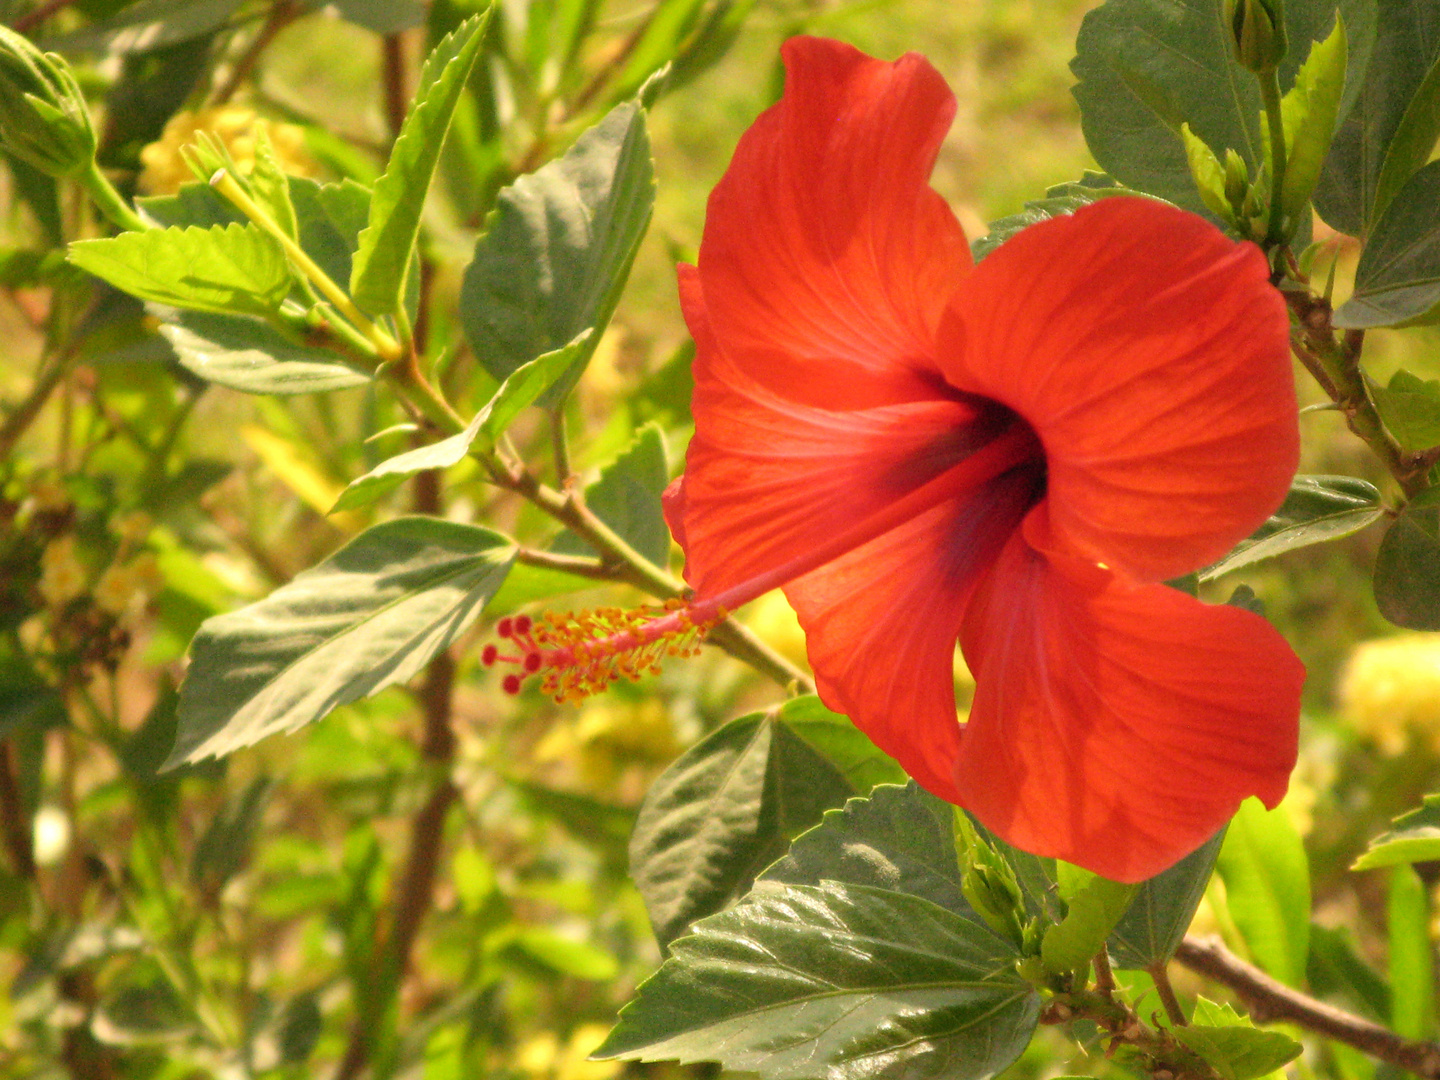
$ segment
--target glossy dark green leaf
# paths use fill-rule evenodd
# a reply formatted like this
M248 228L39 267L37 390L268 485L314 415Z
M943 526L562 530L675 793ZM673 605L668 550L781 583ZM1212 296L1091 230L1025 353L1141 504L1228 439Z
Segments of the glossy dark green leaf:
M798 735L829 760L842 774L858 794L867 795L878 784L905 784L908 776L896 762L882 751L846 717L829 711L816 695L805 695L786 701L781 711L784 722Z
M789 852L766 870L762 880L815 886L826 880L883 888L926 899L954 913L979 921L962 894L952 823L953 807L910 782L904 786L883 784L871 791L868 798L856 798L825 814L823 822L792 842Z
M1394 819L1394 828L1371 841L1366 851L1352 864L1352 869L1358 870L1435 860L1440 860L1440 793L1424 796L1423 806Z
M639 428L632 443L603 470L598 480L585 489L585 501L588 508L638 552L655 565L665 567L669 563L670 535L663 516L661 496L670 479L663 432L657 424L649 423ZM552 550L564 553L596 554L587 543L567 532L557 539Z
M642 806L630 844L630 873L646 904L658 940L666 946L694 920L715 911L744 892L762 869L783 853L789 840L818 822L826 810L840 805L855 792L833 765L792 732L776 714L755 713L730 722L687 751L653 784Z
M1383 517L1378 489L1367 482L1351 476L1296 476L1285 502L1254 534L1239 544L1223 559L1200 572L1200 581L1210 581L1224 574L1288 551L1349 536Z
M832 881L810 886L762 882L735 908L700 922L693 935L675 942L671 958L643 985L596 1056L640 1060L720 1061L726 1068L758 1072L766 1080L905 1078L909 1080L982 1080L1000 1072L1022 1053L1037 1023L1040 997L1014 971L1015 952L986 929L918 897Z
M371 376L348 365L340 355L324 349L296 344L263 320L240 315L224 315L201 312L177 312L172 320L161 325L160 331L174 350L182 366L202 379L246 393L283 395L309 393L359 386L370 382Z
M347 486L331 509L332 513L370 503L405 480L425 470L447 468L460 462L473 450L489 452L499 437L520 412L535 401L571 364L575 355L586 346L589 335L587 331L576 341L553 353L542 356L512 373L497 390L490 400L461 432L432 444L406 452L386 460Z
M1239 929L1254 960L1271 975L1290 986L1302 987L1307 963L1311 902L1308 861L1301 839L1283 808L1268 812L1255 797L1244 801L1228 827L1216 865L1225 886L1230 916Z
M256 604L207 620L191 646L191 663L181 691L178 737L168 765L226 754L277 732L291 731L320 718L334 708L413 677L472 622L503 581L515 554L509 540L486 529L435 519L408 516L376 526L356 537L333 555Z
M1392 377L1388 386L1382 387L1367 378L1370 395L1386 427L1406 452L1418 452L1440 445L1440 380L1423 380L1404 370L1398 370Z
M1111 957L1117 967L1142 969L1168 960L1182 939L1192 920L1211 876L1224 836L1223 829L1201 847L1159 875L1144 882L1107 941Z
M1440 160L1419 169L1398 191L1386 212L1375 223L1356 270L1353 296L1333 312L1335 325L1356 328L1397 325L1425 318L1440 302Z
M1190 1026L1171 1028L1171 1034L1208 1063L1226 1080L1256 1080L1277 1070L1303 1052L1301 1044L1281 1033L1256 1029L1248 1018L1242 1017L1229 1005L1219 1005L1202 998L1197 1002Z
M1342 105L1342 116L1315 195L1315 206L1321 217L1337 231L1364 237L1376 218L1376 193L1387 154L1407 110L1440 50L1440 14L1429 0L1369 0L1369 13L1352 4L1344 7L1347 30L1360 25L1357 20L1369 14L1374 32L1373 47L1358 55L1356 34L1351 32L1351 70L1364 73L1351 106ZM1347 79L1346 98L1350 98L1353 90Z
M1412 98L1389 144L1381 172L1377 180L1373 216L1377 219L1384 214L1393 199L1411 176L1429 161L1440 134L1440 50L1436 50L1429 69Z
M1253 74L1234 62L1231 32L1217 0L1109 0L1086 15L1077 40L1072 69L1079 83L1074 87L1086 142L1101 167L1123 184L1200 213L1205 209L1189 169L1180 129L1184 122L1221 157L1228 147L1239 152L1254 177L1265 158L1266 138L1258 83ZM1286 3L1285 17L1290 49L1279 70L1282 89L1290 87L1313 42L1325 39L1333 25L1335 7L1326 3ZM1374 26L1359 1L1342 3L1354 63L1363 63Z
M1120 194L1136 195L1138 192L1120 185L1111 177L1102 173L1086 172L1079 181L1068 182L1047 188L1045 199L1026 202L1019 213L990 223L988 234L974 241L971 246L972 256L978 262L1004 242L1026 227L1059 216L1067 215L1104 197Z
M617 106L601 122L582 135L564 155L502 191L462 282L460 316L469 343L485 369L501 381L523 364L570 341L589 327L597 330L590 347L540 403L548 408L563 399L578 379L614 309L652 210L654 182L644 110L634 101Z
M1389 980L1392 992L1391 1028L1404 1038L1423 1040L1433 1037L1435 1025L1434 949L1429 928L1431 916L1428 888L1410 865L1398 864L1391 868L1387 904L1387 947Z
M414 104L405 118L383 174L376 182L370 205L368 226L360 235L350 277L350 293L357 305L375 314L389 314L398 307L419 231L423 206L450 123L480 51L491 8L464 23L435 47L422 68Z
M69 261L139 299L179 308L224 313L268 313L277 309L291 286L291 272L279 243L255 226L231 225L224 227L149 230L123 233L111 238L77 241L68 246Z
M1374 575L1375 598L1381 614L1395 625L1415 630L1440 630L1440 488L1429 488L1407 504L1385 534L1377 553Z

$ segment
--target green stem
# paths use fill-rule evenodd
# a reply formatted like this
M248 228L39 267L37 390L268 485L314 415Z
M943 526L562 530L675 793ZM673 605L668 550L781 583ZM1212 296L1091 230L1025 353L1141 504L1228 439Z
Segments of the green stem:
M98 208L106 218L122 230L133 231L144 231L149 227L122 197L101 171L98 165L92 160L87 170L79 174L77 178Z
M550 410L550 424L556 480L563 488L568 486L572 476L572 471L568 448L568 442L565 424L564 408L563 403Z
M256 203L227 170L219 169L210 180L212 187L279 243L292 263L373 345L381 359L388 362L398 360L402 354L402 348L389 334L358 309L348 295L311 259L288 233L277 224L265 210Z
M1281 95L1277 70L1273 68L1258 77L1266 115L1270 145L1272 170L1269 215L1266 239L1268 244L1279 244L1283 239L1283 213L1284 205L1283 192L1286 167L1286 151L1282 116Z

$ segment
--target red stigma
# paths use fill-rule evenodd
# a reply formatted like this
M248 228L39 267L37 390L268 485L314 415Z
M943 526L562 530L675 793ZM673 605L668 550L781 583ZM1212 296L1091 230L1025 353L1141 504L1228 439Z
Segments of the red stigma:
M604 608L557 614L549 611L538 621L524 615L502 618L496 625L497 636L512 641L522 652L517 656L503 654L495 644L486 645L480 657L487 668L498 662L516 664L522 672L507 674L501 684L506 694L518 694L528 675L541 675L540 689L562 703L575 702L601 691L623 678L635 681L648 674L658 674L662 658L696 655L705 632L725 618L724 612L712 605L692 605L673 599L663 607L647 606L634 609Z

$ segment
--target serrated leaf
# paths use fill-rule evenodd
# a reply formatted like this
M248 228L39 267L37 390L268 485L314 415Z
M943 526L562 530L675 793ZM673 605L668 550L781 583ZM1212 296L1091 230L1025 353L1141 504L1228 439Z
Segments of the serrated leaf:
M767 869L761 879L798 885L818 885L825 880L889 889L928 900L945 909L980 922L963 897L952 826L952 806L911 783L904 786L885 784L875 787L868 797L851 799L841 808L827 811L821 823L792 842L788 853Z
M1015 954L988 930L917 897L854 885L795 886L762 882L736 908L700 922L693 935L675 942L672 956L622 1011L618 1025L594 1056L638 1060L720 1061L729 1069L756 1071L766 1080L810 1080L840 1076L855 1080L903 1075L909 1080L981 1080L995 1075L1021 1054L1038 1022L1039 996L1014 971Z
M1423 380L1404 370L1398 370L1392 377L1387 387L1381 387L1366 376L1366 383L1372 399L1386 427L1405 452L1418 452L1440 445L1440 380Z
M269 138L267 125L256 125L254 133L254 167L246 179L251 195L285 233L294 240L299 238L295 207L292 202L287 178L277 159Z
M1226 1080L1255 1080L1279 1069L1302 1053L1302 1045L1282 1033L1257 1030L1248 1018L1242 1017L1227 1005L1218 1005L1201 997L1197 1002L1190 1025L1171 1028L1170 1033L1179 1041L1211 1065Z
M256 227L232 224L225 227L155 229L123 233L111 238L72 242L66 254L70 262L138 298L168 306L221 313L267 314L277 309L291 286L291 273L279 243Z
M350 294L357 305L375 314L389 314L397 309L418 234L423 206L449 125L481 48L491 8L467 20L437 45L423 66L414 104L405 118L385 170L374 186L367 227L360 235L350 281Z
M585 489L585 505L623 539L653 564L663 567L669 562L670 534L663 517L661 496L669 480L664 435L659 425L652 422L639 427L633 442L602 471L598 480ZM595 554L594 549L574 534L566 533L558 538L551 550L563 553Z
M1083 133L1096 162L1121 183L1200 213L1205 208L1190 173L1180 128L1187 121L1195 134L1220 155L1229 147L1239 152L1254 177L1265 159L1267 140L1257 79L1234 61L1230 28L1215 0L1109 0L1086 15L1078 35L1072 69L1078 81L1073 91L1080 106ZM1334 21L1334 4L1285 4L1286 33L1291 47L1278 72L1282 87L1292 86L1309 43L1325 37ZM1367 56L1374 20L1355 10L1364 0L1341 3L1358 60Z
M988 233L971 244L971 252L975 261L980 261L996 248L1026 227L1058 216L1067 215L1104 197L1115 195L1137 195L1141 193L1118 184L1112 177L1101 173L1086 172L1079 181L1068 182L1047 188L1045 199L1026 202L1021 212L990 223Z
M1143 969L1169 960L1189 927L1210 879L1224 836L1223 829L1198 849L1165 871L1143 883L1108 939L1111 958L1117 967Z
M1296 476L1285 500L1267 522L1223 559L1199 572L1199 581L1208 582L1230 572L1288 551L1343 538L1361 530L1383 517L1379 490L1365 481L1348 476Z
M1313 44L1297 75L1295 84L1282 100L1282 121L1287 151L1285 174L1283 179L1282 206L1285 219L1292 222L1299 220L1316 186L1333 137L1344 87L1348 62L1348 46L1343 16L1337 13L1334 29L1324 40Z
M1315 207L1322 218L1336 230L1364 238L1378 217L1377 196L1380 175L1405 113L1440 50L1440 20L1429 0L1372 0L1364 5L1354 4L1342 8L1350 37L1352 73L1364 78L1348 77L1341 118L1314 197ZM1374 35L1372 48L1365 47L1360 19L1369 19Z
M587 346L589 331L562 349L536 359L513 373L497 390L491 399L476 415L463 431L440 441L390 458L348 485L330 509L332 514L372 502L410 477L424 470L447 468L460 462L474 449L489 453L499 437L518 414L529 405L564 372L577 353Z
M908 776L896 762L882 751L845 716L831 712L814 694L789 699L781 708L781 717L790 728L834 765L859 795L866 795L879 784L904 785Z
M1376 557L1373 583L1376 601L1382 615L1397 626L1419 630L1440 630L1440 488L1431 487L1407 504L1382 538Z
M370 528L320 564L252 606L207 620L191 646L191 663L181 691L178 737L167 766L225 754L278 732L292 731L345 704L412 677L471 623L501 584L515 555L509 540L489 530L436 519L409 516Z
M1308 861L1300 838L1283 807L1269 812L1254 797L1245 800L1229 825L1216 866L1225 886L1228 909L1255 961L1271 975L1290 986L1303 987L1307 959L1311 904Z
M171 345L182 365L193 374L223 386L248 393L285 395L317 392L366 385L372 377L347 365L339 354L295 344L266 322L246 316L192 312L175 314L174 320L161 325L159 331Z
M1428 889L1410 865L1398 864L1391 869L1387 907L1388 972L1392 995L1390 1025L1399 1036L1416 1040L1424 1040L1433 1037L1435 1024L1434 948L1430 934L1430 908Z
M820 820L823 811L842 804L854 792L835 768L773 715L756 713L730 722L686 752L652 785L641 808L630 843L630 873L643 898L658 940L666 946L693 920L712 913L747 889L757 873L784 852L788 841Z
M1357 265L1354 289L1351 298L1334 311L1335 326L1357 328L1400 325L1425 318L1440 302L1440 160L1426 165L1408 179L1380 218L1375 223Z
M1067 912L1061 920L1047 928L1041 940L1041 959L1047 971L1058 974L1082 969L1098 953L1134 898L1140 886L1136 883L1120 883L1087 872L1087 881L1076 890L1066 890Z
M1422 807L1393 819L1394 828L1371 841L1369 847L1351 866L1351 870L1361 870L1440 859L1440 794L1424 795Z
M567 375L540 400L548 408L563 400L580 375L613 311L648 222L653 204L654 180L644 111L636 102L618 105L561 157L503 190L466 270L461 289L460 318L467 338L481 364L497 379L503 379L521 365L574 339L588 327L596 330L590 349L578 356Z

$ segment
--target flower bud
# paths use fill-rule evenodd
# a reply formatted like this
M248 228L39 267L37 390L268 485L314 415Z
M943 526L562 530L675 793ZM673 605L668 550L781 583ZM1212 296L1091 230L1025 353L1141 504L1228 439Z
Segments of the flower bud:
M1227 201L1237 214L1241 214L1250 186L1250 182L1246 163L1239 153L1232 148L1227 148L1224 166L1224 193Z
M1230 11L1230 23L1238 61L1244 67L1259 75L1275 69L1286 54L1287 44L1282 4L1282 0L1232 0Z
M91 166L96 150L96 137L83 96L65 60L56 54L42 52L24 36L0 25L0 144L17 158L53 177L78 174Z

